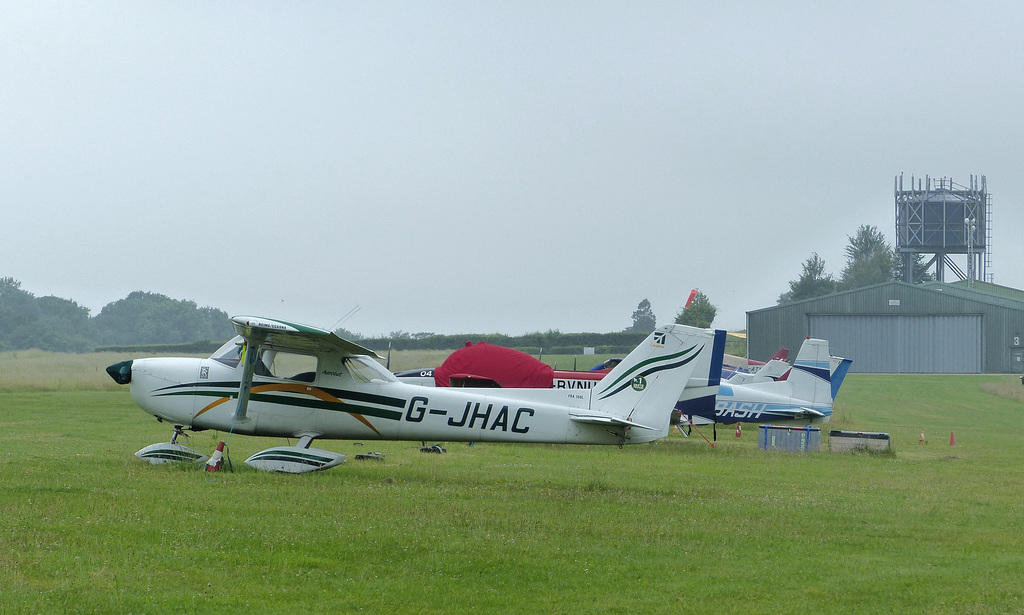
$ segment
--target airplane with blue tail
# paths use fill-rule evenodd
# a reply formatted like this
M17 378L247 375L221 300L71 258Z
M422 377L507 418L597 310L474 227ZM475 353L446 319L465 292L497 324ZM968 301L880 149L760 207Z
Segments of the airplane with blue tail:
M762 377L757 374L739 375L720 383L713 409L709 409L707 403L685 398L686 392L677 405L677 423L697 425L749 422L781 424L793 423L804 424L827 423L831 417L833 401L853 360L830 355L828 340L808 338L804 342L791 368L783 362L771 361L760 369L771 373ZM781 376L777 375L783 370L788 371Z

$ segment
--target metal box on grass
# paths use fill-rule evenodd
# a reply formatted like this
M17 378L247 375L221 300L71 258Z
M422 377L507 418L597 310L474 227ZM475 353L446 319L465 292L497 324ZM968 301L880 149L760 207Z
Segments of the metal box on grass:
M890 450L890 437L888 433L880 432L865 432L838 430L830 430L829 435L829 451L834 452L854 452L861 451L886 452Z
M777 450L793 452L819 452L821 436L819 428L805 426L786 426L760 425L758 435L758 447L763 450Z

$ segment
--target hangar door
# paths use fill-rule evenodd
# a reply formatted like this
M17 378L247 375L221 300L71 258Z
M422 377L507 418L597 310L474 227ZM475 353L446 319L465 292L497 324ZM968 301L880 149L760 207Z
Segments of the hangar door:
M809 315L809 336L829 340L831 354L852 358L851 372L884 373L982 373L982 319L980 314L966 315Z

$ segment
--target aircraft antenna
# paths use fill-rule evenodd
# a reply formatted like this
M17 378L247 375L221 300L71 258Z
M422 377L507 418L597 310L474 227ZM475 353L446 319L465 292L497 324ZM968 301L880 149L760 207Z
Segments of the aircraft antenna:
M361 308L359 305L357 305L344 315L329 328L330 331L334 331L339 327L345 322L355 315Z

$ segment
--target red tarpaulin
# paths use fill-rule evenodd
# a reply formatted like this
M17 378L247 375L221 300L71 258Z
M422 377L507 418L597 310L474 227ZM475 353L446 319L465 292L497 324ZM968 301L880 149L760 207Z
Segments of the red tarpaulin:
M554 368L518 350L486 344L484 341L472 346L468 341L466 346L452 353L444 363L434 371L435 384L439 387L453 386L452 380L456 381L454 386L458 386L460 381L465 382L467 386L487 386L482 381L492 381L502 388L552 388Z

